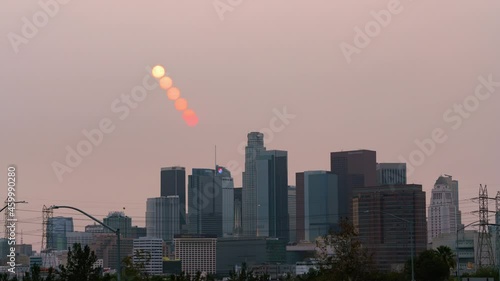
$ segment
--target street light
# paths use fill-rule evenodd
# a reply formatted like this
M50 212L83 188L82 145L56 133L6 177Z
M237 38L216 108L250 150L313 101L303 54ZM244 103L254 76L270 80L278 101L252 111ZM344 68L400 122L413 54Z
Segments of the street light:
M121 247L120 242L120 229L115 229L105 224L94 217L79 209L74 207L68 206L51 206L50 209L63 209L61 208L71 209L79 212L83 214L101 225L117 235L117 263L118 261L117 270L117 281L121 281L121 263L120 256L121 258L120 247Z
M13 203L17 204L22 203L29 203L25 201L13 201L15 202L10 202ZM6 209L9 205L7 204L6 206L1 209L0 208L0 212L1 212Z
M395 215L394 214L382 211L378 211L381 213L389 215L395 218L399 219L408 223L411 224L410 238L411 240L410 245L411 243L411 269L412 281L415 281L414 266L414 222ZM370 211L371 210L366 210L365 213L369 213Z

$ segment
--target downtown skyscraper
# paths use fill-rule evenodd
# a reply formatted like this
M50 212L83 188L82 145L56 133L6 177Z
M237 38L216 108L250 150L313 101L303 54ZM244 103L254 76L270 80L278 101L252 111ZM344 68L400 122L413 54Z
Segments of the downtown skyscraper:
M438 178L431 192L431 197L430 204L428 208L428 239L431 243L433 238L441 234L450 233L455 233L461 224L461 213L459 209L459 202L458 181L454 180L449 175L445 175Z
M256 187L257 193L257 236L279 238L288 241L289 237L288 196L288 160L287 151L271 150L269 151L262 151L257 158L257 163L256 167L257 175Z
M243 173L242 200L242 214L243 236L254 237L257 235L257 164L257 158L262 152L266 150L264 146L264 135L259 132L252 132L247 135L248 141L247 145L245 148L245 170Z
M229 171L225 167L217 166L216 170L210 169L192 169L192 175L188 176L189 220L189 234L200 234L215 235L218 237L223 237L228 235L232 235L234 228L234 187L233 180Z
M168 243L173 243L174 234L180 234L179 223L179 196L168 196L164 197L148 198L146 206L146 224L147 236L150 237L159 238Z
M184 167L173 166L175 167L167 167L161 168L161 172L160 179L161 189L160 196L164 197L171 196L179 196L179 230L182 232L187 230L186 205L186 173Z

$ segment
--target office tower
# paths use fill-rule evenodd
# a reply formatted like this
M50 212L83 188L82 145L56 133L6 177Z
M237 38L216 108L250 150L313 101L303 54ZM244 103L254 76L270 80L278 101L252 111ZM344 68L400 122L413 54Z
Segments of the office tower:
M179 223L179 206L180 208L179 200L179 196L169 196L165 197L148 198L146 206L146 226L147 236L153 238L159 238L168 243L172 243L174 234L180 234Z
M377 185L399 185L403 184L403 185L407 183L406 170L406 163L378 163L376 167L377 175Z
M225 168L221 166L216 166L216 177L215 181L216 185L220 186L222 193L222 221L223 227L222 231L224 236L233 236L234 224L234 182L232 177L230 171Z
M186 203L186 172L184 167L174 166L176 167L169 167L161 168L161 192L160 196L164 197L171 196L179 196L180 211L179 218L180 227L181 232L187 230Z
M428 239L430 243L433 238L441 234L450 233L456 233L456 232L460 226L460 216L458 200L458 181L453 181L451 176L440 176L437 180L432 190L430 204L428 208L429 217L428 220Z
M67 233L66 234L67 242L66 249L70 248L71 249L75 243L80 244L83 249L86 245L90 245L93 239L95 234L94 233L84 232L69 232Z
M57 250L67 250L67 244L66 233L74 231L73 222L73 217L52 217L54 218L49 218L47 228L47 248Z
M328 234L330 230L337 229L341 217L346 217L339 213L339 195L338 176L328 171L308 171L296 174L297 195L296 200L297 212L296 216L297 228L297 241L304 241L315 242L316 238Z
M126 216L124 212L114 211L116 212L110 212L107 217L103 219L104 224L109 226L114 229L120 229L120 234L125 238L130 238L131 236L132 221L130 217ZM105 233L111 233L111 231L107 229L103 229Z
M242 174L243 178L242 197L243 201L242 210L243 234L245 236L255 237L257 232L257 198L256 183L257 179L256 168L257 158L261 152L267 150L264 146L264 135L259 132L252 132L247 135L248 141L245 151L245 170Z
M144 273L146 273L149 275L161 275L163 272L163 241L161 238L141 237L133 240L133 263L136 265L140 264Z
M257 178L256 184L257 194L257 236L279 238L288 241L289 237L288 198L288 164L286 151L273 150L269 151L262 151L257 158L256 170Z
M234 191L234 229L233 234L238 236L242 234L242 188L235 188Z
M133 238L126 238L122 237L120 240L120 257L118 260L117 253L118 249L117 244L117 238L115 234L109 233L105 233L103 234L95 234L94 238L89 246L92 252L94 251L98 259L102 259L104 267L105 268L117 269L118 261L122 261L127 257L132 256L133 252Z
M426 204L426 197L421 185L410 184L412 185L380 186L363 187L354 189L353 208L353 222L359 234L359 238L364 247L368 250L369 254L373 254L373 259L377 267L381 270L401 270L411 257L412 247L415 257L427 248L427 229L425 208Z
M358 150L354 151L332 152L330 156L331 164L331 171L338 176L340 204L340 212L343 216L352 217L352 190L357 187L374 186L377 184L376 164L376 152L368 150Z
M297 242L297 238L296 219L296 187L294 186L289 186L288 189L288 204L289 226L289 242Z
M189 208L189 233L194 234L212 234L222 238L225 235L231 235L234 227L234 195L233 180L228 170L217 165L217 170L207 169L193 169L191 174L188 178Z
M176 260L181 260L182 266L182 271L193 276L199 271L209 274L216 274L216 253L217 237L214 235L177 235L174 237L175 257Z
M104 227L102 225L94 223L93 225L89 225L85 226L85 232L92 233L104 233Z
M133 226L131 229L131 233L130 238L137 239L137 238L146 237L147 235L147 231L146 227Z

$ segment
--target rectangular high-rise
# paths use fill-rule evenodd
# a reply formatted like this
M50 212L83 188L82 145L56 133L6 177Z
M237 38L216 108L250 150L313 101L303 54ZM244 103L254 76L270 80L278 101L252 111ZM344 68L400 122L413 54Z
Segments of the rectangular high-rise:
M441 234L454 233L460 228L461 222L461 214L459 209L458 194L458 181L454 180L448 175L438 177L431 194L431 199L428 209L428 239L431 243L433 238Z
M221 166L216 166L216 170L208 169L194 169L188 179L189 201L189 233L194 234L210 234L219 237L232 235L234 227L234 187L233 180L229 171L225 168Z
M377 185L399 185L403 184L403 185L407 183L406 163L378 163L376 167L377 175Z
M147 237L155 238L159 238L168 243L172 243L175 234L180 234L179 223L179 196L168 196L166 197L148 198L146 206L146 225Z
M258 157L256 166L257 182L257 236L279 238L288 241L289 237L288 200L288 164L286 151L273 150L269 151L262 151Z
M187 225L186 210L186 172L184 167L175 166L173 167L167 167L161 168L161 174L160 178L161 184L161 189L160 196L164 197L171 196L179 196L179 228L181 231L186 230Z
M412 184L391 186L389 185L354 188L353 209L353 222L359 233L359 238L363 245L373 257L375 263L380 270L387 271L397 269L402 269L411 256L412 248L415 256L427 249L426 197L421 185Z
M261 152L267 150L264 146L264 135L259 132L252 132L247 135L248 143L245 149L245 170L242 175L243 176L242 197L243 202L242 207L243 236L255 237L257 232L257 192L256 188L257 174L257 158Z
M174 237L175 253L175 260L181 260L182 266L182 271L193 276L198 272L202 272L210 274L216 274L216 253L217 237L214 235L177 235Z
M238 236L242 234L242 189L241 187L239 188L235 188L234 191L234 229L233 234Z
M294 186L289 186L288 189L288 204L289 226L289 242L297 242L296 217L296 209L297 211L296 202L296 187Z
M74 231L73 218L71 217L52 217L54 218L49 218L47 228L47 249L60 250L67 250L67 242L66 233Z
M340 202L340 211L342 215L351 218L352 216L352 190L357 187L372 186L377 186L376 161L376 152L368 150L356 150L354 151L350 151L332 152L330 156L331 164L331 172L339 176L338 177Z
M301 195L296 197L297 215L297 237L299 241L315 242L316 238L328 234L330 230L337 229L341 216L339 213L339 197L338 176L328 171L308 171L296 174L297 194Z

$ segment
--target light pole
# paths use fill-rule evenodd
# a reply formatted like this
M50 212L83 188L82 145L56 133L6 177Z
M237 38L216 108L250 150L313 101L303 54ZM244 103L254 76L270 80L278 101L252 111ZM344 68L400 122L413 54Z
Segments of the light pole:
M51 206L50 209L63 209L61 208L71 209L81 213L98 223L109 230L117 235L117 281L121 281L121 263L120 256L121 258L120 247L121 247L120 242L120 229L115 229L105 224L94 217L79 209L74 207L68 206Z
M389 215L395 218L399 219L408 223L411 225L410 237L411 243L410 241L411 247L411 269L412 281L415 281L414 266L414 239L414 222L395 215L394 214L382 211L378 211L381 213ZM365 213L369 213L370 211L371 210L366 210Z
M13 203L17 204L22 203L29 203L25 201L13 201L15 202L10 202ZM0 208L0 212L4 211L9 205L7 204L6 206L1 209Z

